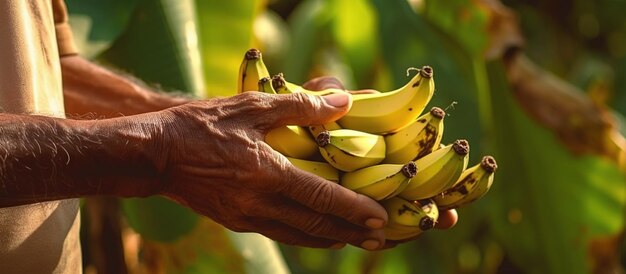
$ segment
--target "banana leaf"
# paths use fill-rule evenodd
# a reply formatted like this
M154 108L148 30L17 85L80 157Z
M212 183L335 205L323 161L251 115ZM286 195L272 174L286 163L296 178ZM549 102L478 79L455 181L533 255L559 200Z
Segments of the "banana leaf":
M291 82L296 83L302 83L311 77L309 74L316 63L314 60L321 58L320 53L320 49L324 48L330 38L328 34L333 16L328 12L329 4L327 1L319 0L305 0L298 4L296 8L290 15L288 19L288 23L290 27L291 35L290 47L283 65L285 77ZM279 73L269 68L271 74Z
M203 75L206 88L202 95L206 97L225 96L234 95L236 92L239 66L247 49L254 46L253 41L253 27L254 19L263 7L264 1L256 0L235 1L205 0L195 0L197 8L198 32L202 64L205 70Z
M200 53L197 42L195 8L194 2L190 0L177 1L171 0L152 1L148 0L141 0L134 11L127 27L121 36L98 58L103 62L112 64L126 70L131 74L150 84L158 84L163 90L179 90L199 96L204 92L204 83L202 77L202 65L199 61Z
M374 66L378 56L379 44L376 14L371 3L367 0L333 0L329 2L328 13L333 14L331 26L332 39L341 52L342 61L351 68L353 75L350 82L355 82L356 86L346 87L351 89L371 87L374 74Z
M423 20L419 16L406 14L412 11L406 7L400 8L403 3L397 3L395 13L388 12L398 1L393 1L394 5L374 0L379 12L385 59L393 62L395 50L386 50L393 48L410 47L409 38L395 38L384 33L395 29L395 33L419 33L423 41L420 46L416 41L411 54L399 54L403 59L416 54L437 43L441 47L428 51L428 56L423 58L439 59L434 62L445 62L449 60L467 60L456 64L457 70L450 70L459 77L470 74L476 78L462 83L470 87L476 87L470 95L481 104L483 131L490 134L479 139L490 142L486 149L495 152L501 168L498 172L493 190L479 204L489 215L489 222L473 220L474 224L464 229L471 231L484 230L474 236L485 237L485 233L494 233L499 242L503 244L507 259L512 261L517 267L531 273L585 273L598 268L598 250L614 250L618 238L623 229L624 179L615 164L601 157L575 157L546 130L538 125L519 109L512 96L500 67L485 69L484 61L476 56L482 56L485 38L479 36L485 30L481 25L484 20L480 12L472 13L468 1L430 3L429 19L436 18L436 27L428 27L428 23L421 23L424 27L409 30L409 21L418 22ZM448 9L456 4L463 6L463 15L473 20L461 25ZM419 240L422 247L430 247L429 241L439 237L428 235ZM440 237L443 241L455 243L462 241L462 237ZM450 261L449 251L443 252L435 246L434 252L442 252L443 261ZM447 40L437 36L439 27L447 34L452 34ZM460 130L468 131L468 125L475 124L466 122L465 126L457 125ZM455 53L466 53L468 57L454 58ZM465 210L461 210L461 222L467 218ZM446 134L452 126L447 119ZM444 231L445 235L454 236L453 232ZM441 89L441 80L437 80L437 88ZM452 76L442 82L454 81ZM472 33L479 37L470 37L466 33ZM455 44L460 50L451 51ZM466 70L464 63L472 67ZM404 17L413 18L403 22ZM464 241L476 241L469 238Z
M590 155L573 155L551 132L537 124L526 115L515 100L512 92L505 80L504 68L500 62L494 62L487 65L490 82L490 95L492 99L492 112L499 114L493 116L496 136L497 157L501 168L498 172L499 184L495 184L488 198L492 204L488 209L495 234L503 244L512 261L529 273L588 273L607 262L598 260L597 250L612 250L624 228L623 208L626 202L626 188L623 175L614 163L601 157Z
M65 0L68 8L70 25L74 35L74 40L80 51L81 55L87 58L93 58L109 47L112 42L119 37L126 27L138 0L118 1L77 0L76 0Z

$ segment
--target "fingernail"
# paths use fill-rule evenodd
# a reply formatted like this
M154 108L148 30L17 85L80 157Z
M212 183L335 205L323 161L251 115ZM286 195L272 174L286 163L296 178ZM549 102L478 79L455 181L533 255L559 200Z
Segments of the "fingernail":
M365 240L361 245L361 247L367 250L376 250L380 245L379 241L373 240Z
M371 218L367 220L366 219L365 225L370 228L373 229L382 229L384 226L384 221L380 219L375 218Z
M337 243L333 245L329 248L332 249L341 249L346 246L346 243Z
M348 105L350 101L350 95L347 93L335 93L323 96L322 97L323 99L326 103L335 107L342 107Z

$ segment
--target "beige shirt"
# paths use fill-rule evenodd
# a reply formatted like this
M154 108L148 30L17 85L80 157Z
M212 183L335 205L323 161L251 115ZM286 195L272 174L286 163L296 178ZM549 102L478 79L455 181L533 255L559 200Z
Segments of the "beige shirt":
M63 99L59 56L76 53L67 21L67 14L62 0L0 0L0 111L11 113L48 115L64 118ZM0 273L82 273L79 237L79 228L80 222L78 200L72 199L5 208L0 208Z

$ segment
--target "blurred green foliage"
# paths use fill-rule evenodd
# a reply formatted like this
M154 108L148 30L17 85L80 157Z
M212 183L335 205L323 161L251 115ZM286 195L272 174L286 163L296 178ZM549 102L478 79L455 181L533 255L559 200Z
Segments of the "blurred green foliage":
M472 147L471 164L487 153L495 155L500 165L492 191L483 199L460 211L460 221L455 228L445 231L429 231L416 240L386 251L368 252L352 247L332 251L280 245L289 270L296 273L589 273L599 265L622 268L626 263L624 256L616 267L597 260L596 252L614 254L623 250L624 210L626 191L624 176L611 161L592 155L577 156L569 151L551 131L530 118L515 99L501 60L485 58L485 52L492 41L488 1L456 0L327 0L221 1L217 0L177 1L72 1L68 3L79 46L91 57L121 68L165 89L183 90L199 97L226 96L235 94L236 73L244 51L250 47L260 47L272 74L282 72L291 81L300 83L318 75L335 75L350 88L394 89L407 81L406 68L427 65L434 67L437 87L431 106L449 107L444 143L460 138L468 139ZM516 14L525 39L524 51L534 62L584 91L595 101L613 107L617 116L626 114L626 68L626 1L538 1L505 0ZM158 208L178 206L164 200L151 205L125 201L131 225L150 239L150 233L188 240L194 228L195 213ZM164 231L142 231L140 222L151 223L150 218L137 218L150 210L163 212L162 220L175 220L182 215L186 221ZM187 273L225 270L225 266L217 264L207 245L197 257L197 262L175 270L186 269ZM247 273L273 273L284 271L282 263L270 264L265 257L250 263L249 252L243 255ZM257 247L256 254L263 254L266 244L227 233L232 247L242 253L252 246ZM242 257L226 257L238 262Z

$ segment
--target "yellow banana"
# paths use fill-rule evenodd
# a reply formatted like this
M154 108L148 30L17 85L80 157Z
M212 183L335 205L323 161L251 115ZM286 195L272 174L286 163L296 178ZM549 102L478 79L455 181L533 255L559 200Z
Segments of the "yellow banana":
M439 148L440 141L443 135L444 125L443 121L446 113L441 108L433 107L429 112L423 115L407 126L395 132L384 136L386 145L386 157L382 163L393 163L397 164L415 160L421 158Z
M385 147L384 138L381 136L348 129L338 129L340 130L326 131L322 132L316 138L319 150L326 161L336 168L343 171L349 172L358 169L378 164L385 158Z
M301 159L310 159L315 157L318 152L317 144L309 134L307 129L302 127L289 125L276 128L267 133L265 137L265 142L275 150L286 156Z
M494 174L497 168L497 164L495 160L492 156L484 156L480 163L465 170L461 175L459 179L451 188L432 198L442 210L456 208L470 203L480 198L486 194L492 185Z
M277 94L273 87L271 83L271 78L269 77L262 77L258 82L258 91L270 94Z
M414 162L410 162L404 165L398 164L389 164L375 165L354 171L346 173L342 176L340 182L343 186L356 192L367 196L375 200L381 200L393 197L404 189L411 179L417 173L417 168Z
M339 182L339 171L327 163L293 158L291 157L286 157L294 166L310 173L312 173L325 179L330 181Z
M421 115L421 113L432 97L435 87L432 68L428 66L424 66L406 85L396 90L388 92L373 94L359 94L353 95L353 103L349 112L336 122L343 128L347 128L375 134L385 134L393 132L409 124Z
M262 55L260 51L256 49L249 49L245 54L244 58L241 64L239 69L238 80L238 87L237 92L242 93L248 91L256 91L258 88L258 83L261 78L266 77L270 77L268 70L264 63L262 59Z
M419 169L418 173L410 182L403 192L398 195L409 200L417 200L430 198L438 194L451 187L457 181L461 174L467 167L469 155L469 143L465 140L456 140L454 143L437 150L415 161Z
M388 213L389 219L388 223L384 230L387 240L402 240L412 238L434 227L439 216L439 211L436 203L429 199L412 202L398 197L393 197L383 201L381 203Z

